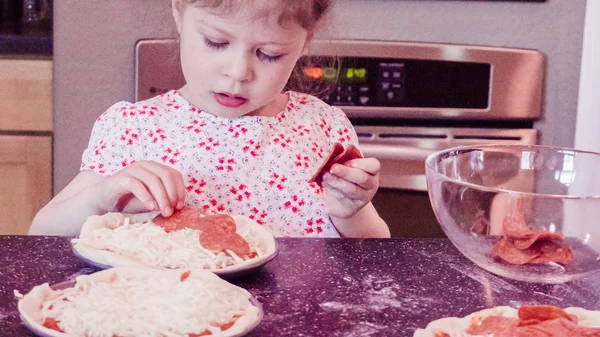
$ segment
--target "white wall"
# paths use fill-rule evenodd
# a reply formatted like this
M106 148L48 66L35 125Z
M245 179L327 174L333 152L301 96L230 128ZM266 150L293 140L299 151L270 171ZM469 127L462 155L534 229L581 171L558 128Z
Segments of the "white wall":
M600 0L587 0L582 56L578 106L575 139L575 147L581 149L600 152Z
M574 147L579 149L600 152L600 0L588 0L586 7L582 56L575 139ZM590 243L594 249L599 249L597 242L600 235L600 226L586 226L589 219L597 219L599 215L595 199L590 199L586 202L579 202L575 204L564 203L565 225L565 235L577 236L585 232L581 229L585 226L591 238ZM600 181L600 172L598 172L582 183L577 183L569 186L569 193L575 195L596 195L596 182Z

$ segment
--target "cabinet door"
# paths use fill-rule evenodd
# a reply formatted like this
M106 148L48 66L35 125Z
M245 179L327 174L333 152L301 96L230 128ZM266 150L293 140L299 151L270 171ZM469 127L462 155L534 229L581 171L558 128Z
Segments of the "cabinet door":
M0 57L0 130L7 131L52 131L53 127L52 122L52 60L36 59L4 59Z
M52 193L52 180L51 176L52 170L52 138L48 136L19 136L5 135L0 137L0 235L7 235L26 234L37 211L51 199Z

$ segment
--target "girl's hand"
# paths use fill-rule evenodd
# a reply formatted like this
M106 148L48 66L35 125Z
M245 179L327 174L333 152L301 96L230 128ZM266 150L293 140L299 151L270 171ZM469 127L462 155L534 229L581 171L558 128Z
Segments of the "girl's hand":
M323 175L323 186L326 206L328 207L330 216L342 218L348 218L355 214L371 201L379 186L379 176L380 164L378 160L374 158L363 158L347 161L344 165L338 164L334 164L329 171Z
M179 171L171 167L152 161L136 161L101 182L96 188L101 191L100 198L100 208L107 212L115 211L119 212L136 213L148 211L159 211L164 216L170 216L174 210L183 208L185 200L185 188L183 178Z

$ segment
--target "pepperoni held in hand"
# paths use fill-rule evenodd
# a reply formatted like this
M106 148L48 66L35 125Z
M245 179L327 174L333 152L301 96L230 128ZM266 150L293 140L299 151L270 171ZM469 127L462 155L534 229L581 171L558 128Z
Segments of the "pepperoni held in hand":
M153 223L162 228L167 232L170 232L187 228L202 231L217 228L224 233L235 232L237 227L236 228L235 220L230 216L225 214L205 215L201 210L188 207L184 207L182 210L176 211L169 217L164 217L161 215L156 216L152 221Z
M318 186L322 186L323 175L336 163L343 164L348 161L354 159L363 158L363 156L359 150L354 145L350 145L344 150L343 144L336 142L333 147L328 157L309 181L311 183L316 182Z
M171 216L165 217L160 214L151 221L156 225L162 228L167 232L175 231L187 228L192 228L195 226L193 224L198 222L203 214L201 210L189 207L185 207L180 210L176 210Z

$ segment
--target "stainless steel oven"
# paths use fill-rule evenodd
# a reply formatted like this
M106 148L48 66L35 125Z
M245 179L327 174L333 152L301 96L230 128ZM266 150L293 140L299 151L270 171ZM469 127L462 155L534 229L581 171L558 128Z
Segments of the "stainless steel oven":
M380 188L372 202L388 224L393 236L422 237L443 236L429 203L424 173L424 160L429 154L452 146L491 143L535 144L538 136L532 123L541 117L544 58L540 52L533 50L464 45L353 40L314 40L309 53L301 62L298 71L317 86L325 84L332 90L324 91L320 98L344 110L354 125L359 136L360 149L367 156L378 158L381 163ZM163 92L182 86L184 82L177 56L177 43L173 40L146 40L138 42L136 49L136 100L146 99Z

